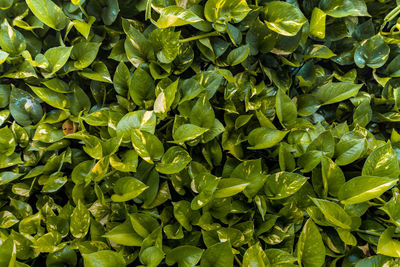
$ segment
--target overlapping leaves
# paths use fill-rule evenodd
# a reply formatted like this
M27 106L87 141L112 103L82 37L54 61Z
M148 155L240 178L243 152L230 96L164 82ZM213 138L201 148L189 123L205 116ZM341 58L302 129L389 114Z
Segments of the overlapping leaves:
M145 1L123 0L0 0L0 266L15 266L317 266L397 266L400 255L398 228L400 224L399 178L400 138L397 127L400 122L398 24L400 1L328 0L315 1L223 0L149 0Z

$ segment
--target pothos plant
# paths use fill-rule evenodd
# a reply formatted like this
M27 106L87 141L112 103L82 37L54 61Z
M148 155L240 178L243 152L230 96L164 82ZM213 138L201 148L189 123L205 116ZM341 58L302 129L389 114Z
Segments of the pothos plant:
M287 267L292 266L400 266L400 199L398 182L400 153L399 112L400 97L399 0L289 0L285 1L249 0L0 0L0 266L78 266L93 267L154 266L206 267L253 266Z

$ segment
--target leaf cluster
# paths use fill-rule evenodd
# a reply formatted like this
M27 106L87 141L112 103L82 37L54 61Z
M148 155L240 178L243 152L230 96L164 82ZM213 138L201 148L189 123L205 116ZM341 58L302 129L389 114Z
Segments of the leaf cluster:
M310 267L333 266L400 266L400 196L398 180L400 172L400 135L397 128L400 122L400 69L399 28L400 0L117 0L0 0L0 267L48 266L120 267L131 266L227 267L232 266Z

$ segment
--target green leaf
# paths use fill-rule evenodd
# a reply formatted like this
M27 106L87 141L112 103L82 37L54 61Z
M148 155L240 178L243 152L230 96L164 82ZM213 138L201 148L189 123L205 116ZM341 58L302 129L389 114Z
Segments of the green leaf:
M165 262L170 266L171 266L177 263L179 267L189 267L196 266L200 259L203 253L203 250L197 247L192 246L188 245L184 245L175 248L169 251L166 256Z
M101 43L93 42L82 41L74 45L71 52L71 58L75 60L72 65L77 69L83 69L89 66L95 59L98 53Z
M362 176L379 176L384 177L397 178L400 172L398 160L395 152L390 144L386 144L374 150L368 157L364 164L362 171Z
M124 46L128 60L137 68L138 68L140 64L145 63L148 57L154 57L153 53L154 53L153 49L148 40L146 40L145 36L127 20L123 19L122 24L124 32L127 34L127 38L124 43Z
M0 153L5 155L8 156L12 155L14 153L16 146L16 141L14 137L13 132L8 127L4 127L0 129Z
M199 175L196 175L194 179L195 187L196 187L196 191L201 192L191 200L191 209L196 210L197 210L207 205L212 199L213 195L217 188L220 179L211 174L207 172L204 172Z
M98 182L102 180L104 178L108 171L109 163L109 157L107 156L102 158L93 166L93 167L90 172L90 173L87 178L96 182Z
M289 97L280 89L279 88L276 97L276 103L275 105L276 109L276 113L279 119L279 120L284 127L292 123L297 117L297 109L295 105Z
M194 98L200 94L204 89L198 81L192 78L190 79L186 79L181 81L178 88L181 95L181 98L179 103L184 103L182 102L188 101Z
M349 16L370 16L368 13L366 4L365 4L364 0L322 0L319 4L319 8L323 10L326 14L333 17L338 18Z
M384 211L390 218L392 222L393 223L397 226L399 226L400 224L400 202L399 195L397 194L395 194L390 201L386 202L386 203L383 207L379 208Z
M59 173L56 173L51 175L44 185L41 191L41 192L48 193L52 193L56 192L64 186L67 182L67 177Z
M86 161L80 162L73 170L71 174L71 178L74 183L77 184L83 184L88 182L89 181L89 175L94 166L95 162L92 160L88 160Z
M104 108L88 114L83 117L84 121L90 125L95 126L108 126L109 116L109 109L105 108Z
M149 187L137 179L133 177L122 177L117 180L114 186L114 190L115 194L112 195L111 198L114 202L124 202L132 199L135 198L141 194Z
M144 101L148 100L153 99L155 94L154 89L155 88L153 79L150 75L144 68L140 66L141 67L137 68L133 74L129 87L129 93L132 98L132 99L136 105L140 106L144 106Z
M384 255L392 257L400 257L400 241L397 240L392 238L395 232L395 228L393 227L388 227L382 234L379 239L377 250L378 255L379 254Z
M65 110L66 109L70 106L70 102L68 97L61 93L58 93L54 91L47 88L42 87L38 87L30 85L29 86L32 90L37 96L48 104L56 108Z
M340 228L336 228L336 230L340 238L345 244L354 246L357 245L357 240L355 236L351 234L352 233L348 230L344 230Z
M356 48L354 55L354 61L359 68L363 68L367 66L371 68L380 68L385 64L388 59L390 51L389 47L384 40L380 35L376 35L364 41Z
M9 55L9 53L5 52L0 50L0 65L4 63L7 59Z
M333 196L337 196L341 186L346 182L345 177L342 170L341 170L339 166L329 158L324 156L321 160L321 167L322 177L325 195L326 196L328 192Z
M113 168L119 171L124 172L135 172L138 164L138 153L134 150L127 150L122 156L121 161L116 155L112 155L110 159L110 163Z
M262 173L261 159L256 160L249 160L245 161L238 165L233 170L230 176L234 178L238 178L250 182L244 190L244 194L249 198L254 197L263 186L267 178L267 176Z
M239 129L241 127L245 125L250 121L253 116L254 115L240 115L235 121L235 129Z
M11 238L7 238L0 246L0 264L3 266L14 266L16 261L16 246L13 239L10 237Z
M0 266L201 266L330 266L396 266L400 221L400 191L396 182L399 177L400 139L397 128L400 121L400 69L399 28L400 0L315 0L309 1L279 0L100 0L0 0Z
M37 123L43 116L43 109L33 96L23 90L14 87L11 89L10 102L10 112L16 122L24 126L29 125L33 123Z
M323 214L326 220L331 223L341 228L346 229L351 229L352 220L351 218L342 207L335 203L327 200L312 198L312 199L315 204Z
M325 261L325 246L322 240L322 237L318 228L312 220L313 219L308 219L304 225L297 243L297 257L299 265L314 267L312 266L318 267L323 265Z
M150 233L156 229L158 229L159 225L158 221L150 214L144 213L132 213L134 214L129 214L133 229L141 236L144 238L148 237Z
M393 264L394 262L392 258L387 256L381 255L377 255L359 260L358 260L355 266L358 267L368 266L369 267L378 266L382 266L386 264Z
M294 173L284 172L280 172L275 174L269 175L265 183L264 187L267 198L276 199L280 199L285 198L295 193L306 183L308 178L301 175Z
M243 191L250 183L245 181L246 180L235 178L224 178L226 179L221 179L218 184L218 186L213 196L216 198L223 198L232 196L237 194Z
M78 20L73 20L73 24L77 31L83 35L86 39L88 39L90 32L92 26L96 19L95 17L91 16L90 16L88 20L88 22L86 22Z
M115 243L127 246L141 246L143 241L143 238L135 232L132 226L130 219L129 219L124 222L116 226L106 233L106 234L102 236L105 237Z
M53 79L42 82L46 87L56 92L61 93L71 93L72 91L72 90L66 82L57 78L53 78Z
M229 53L227 59L227 63L232 66L233 66L237 65L241 63L249 56L250 52L250 48L248 45L244 45L234 49Z
M325 38L326 26L326 13L320 9L316 7L315 7L312 12L310 23L310 34L316 37L321 39Z
M14 1L12 0L3 0L1 1L0 2L0 9L4 9L2 10L8 9L12 6Z
M5 171L0 173L0 185L3 185L13 181L17 179L23 175L23 174L11 172L9 171Z
M307 56L306 54L306 58L317 58L328 59L333 57L337 55L336 54L326 46L322 45L313 45L310 50L308 54Z
M173 134L173 138L177 143L181 143L187 141L193 140L207 132L208 129L203 128L192 124L183 124L177 128Z
M26 42L23 35L18 31L12 28L10 24L8 23L7 19L4 19L4 20L0 26L0 47L5 51L2 51L3 57L7 57L9 53L11 56L15 56L21 54L26 48Z
M201 267L220 267L233 266L233 260L234 260L231 246L229 242L222 242L211 246L205 251L201 259L200 266Z
M75 251L66 247L61 250L54 253L49 254L46 258L46 266L53 267L55 267L60 264L75 265L77 264L77 255Z
M297 258L294 257L289 253L285 251L279 249L275 249L271 248L273 249L266 249L265 252L272 266L283 264L283 265L293 263L297 261Z
M50 0L26 0L27 5L34 15L41 21L48 26L58 31L62 30L66 27L68 23L68 19L65 15L60 7Z
M198 22L203 21L203 20L190 10L183 8L179 6L169 6L167 7L162 9L160 13L160 17L159 18L155 24L159 27L162 28L166 28L170 27L181 26Z
M164 253L160 248L153 246L151 247L149 247L143 250L140 256L140 261L147 266L152 267L158 266L160 264L164 257Z
M164 148L161 142L156 136L152 134L135 128L132 132L131 137L132 144L134 148L140 157L146 161L152 164L154 160L160 160L164 153Z
M251 266L259 266L261 267L270 266L270 264L268 258L266 254L259 243L257 243L247 249L243 257L243 261L242 266L250 267Z
M78 88L74 88L74 92L72 96L70 108L71 113L75 115L78 115L80 111L85 110L89 110L91 106L90 98L88 96L81 88L77 87Z
M137 129L153 134L154 134L156 125L156 116L154 112L143 110L139 110L137 111L131 112L124 115L118 123L116 129L117 135L123 137L123 141L128 141L130 137L132 130Z
M174 216L181 226L182 225L186 230L191 231L192 229L191 220L193 219L191 215L192 215L193 211L192 213L190 202L182 200L181 201L174 203L173 204L173 212Z
M368 125L372 118L372 110L369 101L363 101L355 110L353 114L353 123L362 127L364 127Z
M158 114L160 114L160 113L164 115L169 111L175 99L175 95L177 90L179 80L176 80L176 81L172 83L166 88L159 93L155 101L154 106L154 112Z
M349 132L342 136L342 137L336 145L336 149L335 153L337 156L335 163L341 166L349 164L360 158L364 152L366 148L366 140L362 137L353 132Z
M247 15L251 9L248 6L247 2L244 0L234 0L230 1L216 0L208 0L205 5L204 10L204 15L207 20L214 23L223 24L233 21L234 23L238 23L244 19Z
M314 91L314 95L319 103L322 105L326 105L335 103L340 102L349 98L357 94L363 84L355 84L343 82L338 82L336 83L328 83L318 88Z
M71 234L76 238L81 238L85 237L88 232L90 225L91 218L90 215L89 211L84 204L80 201L79 200L77 205L74 209L71 215L70 230Z
M9 228L19 222L19 221L11 212L7 211L3 211L1 212L0 213L0 228L6 229Z
M265 22L268 28L273 31L277 32L279 34L287 36L293 36L297 34L300 30L303 25L307 22L307 20L299 8L289 3L278 1L273 1L268 3L265 7Z
M6 168L19 164L23 163L19 154L15 153L11 154L13 155L7 156L3 154L0 154L0 168Z
M342 185L338 193L338 197L343 204L354 204L364 202L372 199L378 197L386 191L393 187L397 182L397 177L396 179L384 177L370 176L360 176L351 179Z
M202 97L197 100L190 113L190 123L197 126L210 129L213 125L215 120L215 114L213 109L210 103L206 98L207 97Z
M271 129L267 127L261 127L255 129L251 131L248 137L248 141L251 146L252 147L248 147L248 149L263 149L270 148L276 145L285 137L288 132L289 131L280 131L275 129Z
M74 47L67 47L61 46L59 47L54 47L47 50L44 54L49 63L49 65L48 70L49 68L50 73L45 76L51 76L63 67L67 61L70 55L73 48Z
M7 107L9 105L10 99L11 87L10 85L0 84L0 107L3 108Z
M112 83L112 80L106 65L102 62L97 61L92 64L92 69L86 69L78 73L82 76L91 80L108 83Z
M60 243L61 239L61 234L55 231L54 231L43 235L37 239L32 247L36 249L36 250L40 252L44 252L53 253L60 249L57 245Z
M161 173L168 174L178 173L179 172L185 168L190 162L192 160L187 151L182 148L178 146L174 146L170 148L169 148L162 157L160 162L156 164L156 170Z
M111 266L120 267L125 267L126 263L122 255L114 251L106 250L102 250L104 251L99 251L88 254L84 254L83 256L84 262L84 266L87 267L113 267Z
M123 63L125 62L120 62L117 67L113 77L113 84L115 89L117 93L124 96L127 95L128 89L129 91L130 77L131 79L130 74L128 67Z
M102 18L104 22L105 25L111 25L117 18L118 14L120 10L118 1L116 0L107 0L106 5L106 7L102 9Z
M35 133L33 137L33 140L42 141L40 142L49 143L53 143L59 141L64 138L64 134L61 128L58 128L52 125L42 123L37 127Z

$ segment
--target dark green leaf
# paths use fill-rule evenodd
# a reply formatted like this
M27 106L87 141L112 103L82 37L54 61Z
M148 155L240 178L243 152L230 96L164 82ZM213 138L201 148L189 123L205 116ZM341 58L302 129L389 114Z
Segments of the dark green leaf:
M261 128L257 128L250 132L248 139L249 144L252 145L249 149L263 149L270 148L276 145L285 137L288 132L286 131L280 131L275 129L271 129L267 127L259 127Z
M207 249L204 253L201 259L200 266L203 267L213 266L214 267L220 267L233 266L233 257L232 250L231 246L229 242L221 242L223 243L218 243L208 248Z
M41 21L48 26L58 31L64 29L68 23L68 19L67 18L60 7L50 0L26 0L27 5L35 16Z
M293 36L297 34L301 28L307 21L307 20L299 8L289 3L278 1L272 1L266 5L265 10L265 22L269 29L278 33L279 34L287 36Z
M114 192L116 193L111 196L112 200L116 202L122 202L130 200L140 195L143 191L147 189L148 187L140 181L133 177L124 177L118 179L114 186Z

